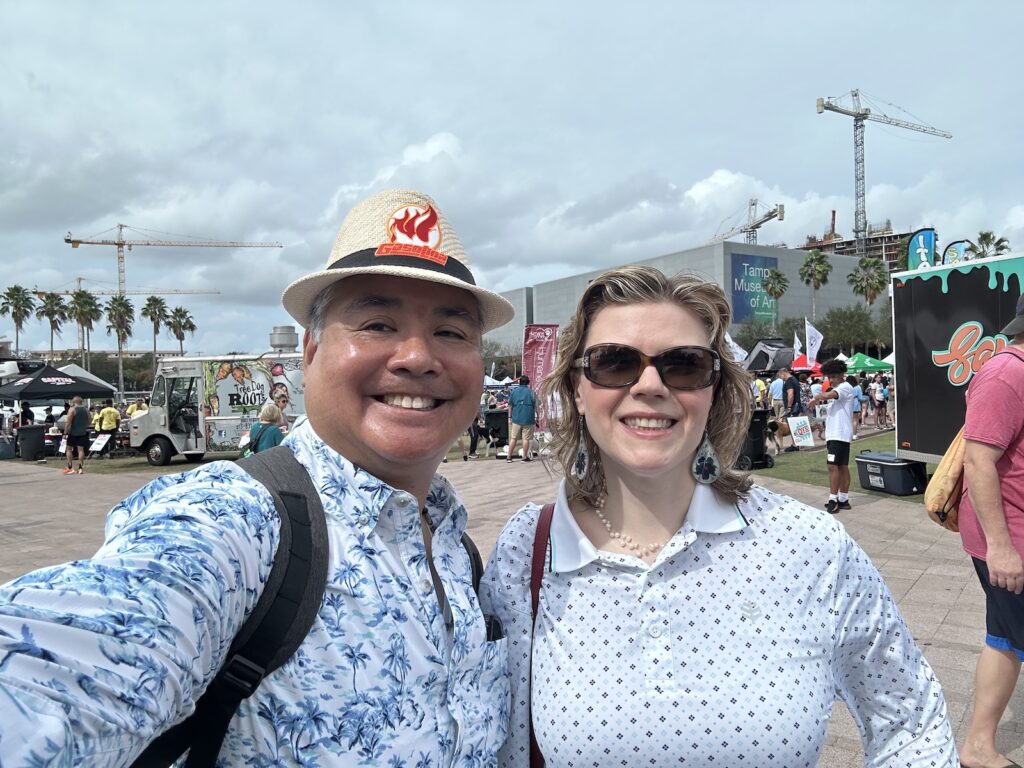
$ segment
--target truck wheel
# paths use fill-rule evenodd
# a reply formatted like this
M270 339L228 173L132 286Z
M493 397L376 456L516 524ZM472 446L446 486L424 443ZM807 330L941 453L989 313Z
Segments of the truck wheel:
M151 439L146 448L146 455L149 464L153 466L164 466L169 463L173 452L173 448L170 442L166 437L158 436Z
M752 461L750 457L746 455L740 455L736 462L736 468L741 471L748 471L752 469Z
M192 453L190 454L184 454L185 459L187 462L194 463L200 462L204 458L205 454L203 453Z

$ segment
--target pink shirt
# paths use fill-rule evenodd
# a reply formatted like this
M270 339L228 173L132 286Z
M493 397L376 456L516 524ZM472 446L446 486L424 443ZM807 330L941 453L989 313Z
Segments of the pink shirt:
M1003 449L1004 453L996 465L999 477L1004 511L1011 540L1019 553L1024 557L1024 350L1008 345L1002 354L993 356L973 378L968 387L965 438ZM986 541L968 494L961 501L959 516L959 527L964 550L973 556L984 559L987 551ZM1019 359L1011 359L1011 354Z

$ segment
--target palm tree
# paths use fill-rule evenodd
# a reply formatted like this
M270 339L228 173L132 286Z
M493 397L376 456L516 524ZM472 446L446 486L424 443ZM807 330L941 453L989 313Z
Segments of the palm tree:
M68 310L63 297L59 294L51 292L46 292L41 295L41 301L36 310L36 319L47 319L50 329L50 348L49 363L53 365L54 355L54 333L59 334L63 324L68 318Z
M165 300L157 296L149 296L140 312L140 316L151 321L153 325L153 356L154 378L156 374L157 364L157 336L160 330L162 323L166 323L169 318L168 309Z
M110 298L107 302L104 309L108 319L107 330L108 336L112 331L116 336L118 348L118 371L119 397L124 398L124 383L123 354L124 346L132 334L134 319L134 308L130 300L121 293Z
M90 336L95 324L103 317L102 309L96 296L85 289L78 289L71 294L68 304L68 315L70 319L76 322L80 329L84 343L81 348L82 364L87 370L91 370L91 357L88 351L90 347Z
M808 253L803 263L799 269L799 275L804 284L812 287L812 322L816 320L816 291L829 282L827 281L832 269L832 265L827 256L816 248Z
M15 355L17 355L20 344L20 333L23 329L25 321L30 318L36 305L36 301L33 294L20 285L14 285L7 288L0 298L0 316L10 315L14 323L16 336L15 343Z
M769 270L762 282L762 288L776 303L773 321L773 333L778 322L778 302L788 289L789 285L788 278L779 270L774 268Z
M166 322L167 327L179 342L179 353L184 356L183 343L186 333L194 334L197 329L195 322L188 310L183 307L175 307L170 313Z
M864 297L869 308L885 289L888 283L888 271L880 259L869 257L863 257L856 268L847 276L847 281L856 295Z
M992 231L980 231L976 242L968 240L968 244L965 250L976 258L986 258L992 256L998 256L1010 252L1010 245L1008 239L1001 237L997 238Z

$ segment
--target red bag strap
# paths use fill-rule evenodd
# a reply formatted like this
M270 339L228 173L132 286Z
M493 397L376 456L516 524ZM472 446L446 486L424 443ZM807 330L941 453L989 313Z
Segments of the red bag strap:
M547 550L554 509L554 503L549 503L542 508L539 516L535 534L531 566L531 578L530 582L532 619L535 626L539 605L539 597L547 554ZM530 768L543 768L544 760L536 740L533 724L531 710L529 714L530 756Z

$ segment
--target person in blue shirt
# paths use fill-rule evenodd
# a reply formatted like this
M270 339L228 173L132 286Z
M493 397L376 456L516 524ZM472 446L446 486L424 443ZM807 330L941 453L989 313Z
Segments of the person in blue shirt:
M282 417L282 413L279 407L273 403L266 403L261 410L259 421L249 429L249 448L253 454L269 449L283 442L284 436L279 423Z
M513 319L510 302L476 286L457 235L431 198L419 192L388 189L356 204L343 223L325 267L292 283L282 296L285 308L304 330L303 363L306 416L298 419L282 444L308 472L324 507L330 556L322 605L309 633L294 656L262 682L233 714L217 765L348 766L492 766L507 735L509 680L505 640L490 636L473 588L470 558L462 544L467 512L451 485L435 472L444 454L477 412L482 386L482 335ZM221 460L181 474L161 476L116 506L107 519L105 541L93 558L41 569L0 587L0 749L4 768L83 765L103 768L129 765L154 738L184 719L227 658L233 639L261 595L281 537L278 515L269 491L235 463Z
M528 376L524 375L519 378L519 385L513 389L509 397L509 433L510 437L507 453L506 461L511 463L517 442L521 438L523 442L523 462L531 462L530 447L536 421L536 398L530 387L530 380Z
M783 389L784 384L781 369L770 383L768 388L769 396L775 418L781 417L785 408Z

